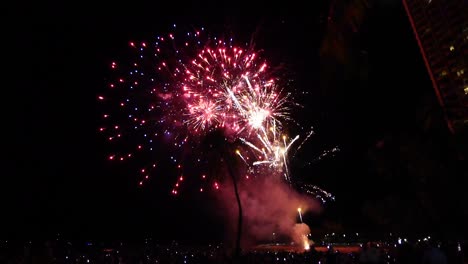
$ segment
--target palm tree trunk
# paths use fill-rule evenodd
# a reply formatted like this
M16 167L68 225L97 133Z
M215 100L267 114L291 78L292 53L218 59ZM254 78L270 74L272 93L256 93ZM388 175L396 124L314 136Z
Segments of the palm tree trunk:
M226 156L227 158L228 171L231 177L235 193L237 203L238 207L238 223L237 230L236 245L234 255L235 259L239 259L241 254L241 246L242 226L243 218L241 201L240 198L238 190L236 172L233 165L232 154L228 152Z

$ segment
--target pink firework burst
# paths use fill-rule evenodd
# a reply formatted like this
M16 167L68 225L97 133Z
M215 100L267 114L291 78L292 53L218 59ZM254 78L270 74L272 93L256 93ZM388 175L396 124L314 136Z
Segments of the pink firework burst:
M196 105L197 110L191 110L188 123L195 128L209 129L222 127L236 135L241 134L247 127L249 132L271 126L274 121L280 124L280 119L286 119L288 115L287 96L282 96L275 83L274 77L269 73L266 61L262 59L252 50L226 46L215 48L204 48L198 54L186 67L183 85L184 96L190 109ZM207 101L212 107L207 108ZM208 111L197 111L203 109Z
M253 49L234 46L232 38L227 41L214 37L210 37L202 30L191 30L182 34L168 33L145 42L130 41L130 55L122 60L109 62L112 75L106 89L96 97L102 106L103 112L99 132L104 135L111 146L112 151L108 157L109 161L137 164L139 170L145 170L144 175L138 176L138 185L144 185L157 170L157 166L146 166L148 161L153 164L169 161L177 168L178 180L174 184L173 194L179 193L178 189L182 186L181 175L185 174L184 162L188 153L193 153L199 139L211 131L221 129L226 136L238 138L242 135L246 136L254 130L263 129L270 121L280 117L279 111L285 101L276 90L275 78L268 72L267 63ZM191 161L195 160L201 166L207 162L201 153L198 158L190 154ZM206 189L211 184L204 179L202 189ZM199 172L204 175L203 168Z
M108 142L112 151L108 156L108 161L126 163L137 168L137 184L143 186L159 173L158 164L165 164L164 174L169 172L166 164L171 164L173 168L171 174L176 174L172 189L172 194L179 194L187 176L194 173L198 174L199 184L196 188L202 192L210 189L221 190L217 175L210 175L208 171L214 163L198 149L200 139L214 130L221 131L226 138L236 139L241 145L237 153L250 169L250 176L262 173L260 167L267 167L288 179L288 152L299 137L287 137L283 128L290 119L291 94L283 92L280 79L272 73L267 60L251 47L235 45L231 37L228 41L214 37L210 37L202 30L191 30L182 34L168 33L146 42L130 42L130 55L122 61L113 61L109 63L112 74L106 90L96 96L103 109L101 124L98 130ZM188 160L190 168L183 166Z

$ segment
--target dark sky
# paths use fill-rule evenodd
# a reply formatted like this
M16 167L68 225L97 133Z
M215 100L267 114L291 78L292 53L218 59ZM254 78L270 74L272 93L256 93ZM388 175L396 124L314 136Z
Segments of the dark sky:
M327 159L310 169L314 175L311 181L333 192L339 201L328 216L351 227L360 222L361 203L369 196L364 187L367 183L367 151L392 131L413 127L412 117L424 96L433 96L430 83L403 9L399 4L380 3L369 11L368 18L360 30L351 50L365 60L368 77L362 82L355 77L336 76L338 80L328 87L320 77L322 72L319 49L325 30L329 4L327 0L315 7L289 5L285 3L256 5L230 3L226 4L200 3L188 5L165 3L164 7L155 1L150 4L138 4L130 3L100 7L89 5L78 6L53 4L26 5L10 10L9 17L15 58L10 68L14 71L10 78L13 85L6 88L7 118L3 128L12 134L7 137L6 168L2 174L1 184L2 188L1 213L4 223L0 227L0 234L33 236L60 232L72 235L125 237L130 235L141 236L147 233L163 238L195 237L210 230L221 234L223 226L209 201L209 197L199 197L190 194L176 198L169 195L168 186L152 186L144 189L136 188L135 179L126 173L108 165L105 160L106 146L96 134L98 109L95 100L97 92L104 86L109 60L123 53L129 40L149 37L168 28L172 23L203 26L217 29L228 28L242 39L248 39L258 29L257 45L271 55L273 61L285 62L294 74L297 87L310 91L310 96L304 99L307 110L296 113L300 121L316 126L317 136L299 160L307 160L328 147L339 145L342 150L335 158ZM352 68L364 67L362 58L359 63L345 66ZM298 173L304 173L298 164Z

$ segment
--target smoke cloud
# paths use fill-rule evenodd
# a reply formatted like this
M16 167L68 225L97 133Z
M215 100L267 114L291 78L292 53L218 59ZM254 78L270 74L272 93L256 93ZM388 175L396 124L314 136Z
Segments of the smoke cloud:
M306 224L302 223L299 217L298 208L303 212L314 211L316 212L321 211L321 204L309 196L300 194L283 181L273 175L270 177L259 177L256 179L249 179L243 180L238 184L238 188L243 210L243 221L242 246L244 250L261 243L289 243L294 242L297 246L302 248L304 243L304 235L310 234L310 229ZM223 213L226 217L226 222L227 240L233 245L236 237L238 213L238 209L234 191L232 186L232 182L226 181L223 185L223 189L221 193L219 202Z

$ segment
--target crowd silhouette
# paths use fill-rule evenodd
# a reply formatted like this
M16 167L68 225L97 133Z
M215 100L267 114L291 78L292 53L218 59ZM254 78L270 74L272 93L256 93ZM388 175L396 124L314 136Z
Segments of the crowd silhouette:
M259 263L296 263L325 264L460 264L467 263L463 253L467 251L463 242L446 242L426 241L422 243L404 243L383 247L376 243L364 243L360 245L360 250L352 252L341 252L332 245L328 246L326 251L317 249L314 245L306 252L268 251L253 251L245 252L238 258L234 258L224 249L222 244L218 245L209 245L201 247L185 246L181 245L176 242L169 243L164 245L146 241L142 243L115 243L111 245L88 243L75 243L58 240L51 240L47 241L30 241L22 242L0 241L0 263L46 263L67 264L90 263L121 264L133 263L137 264L156 263L180 264L197 263L246 263L250 264Z

